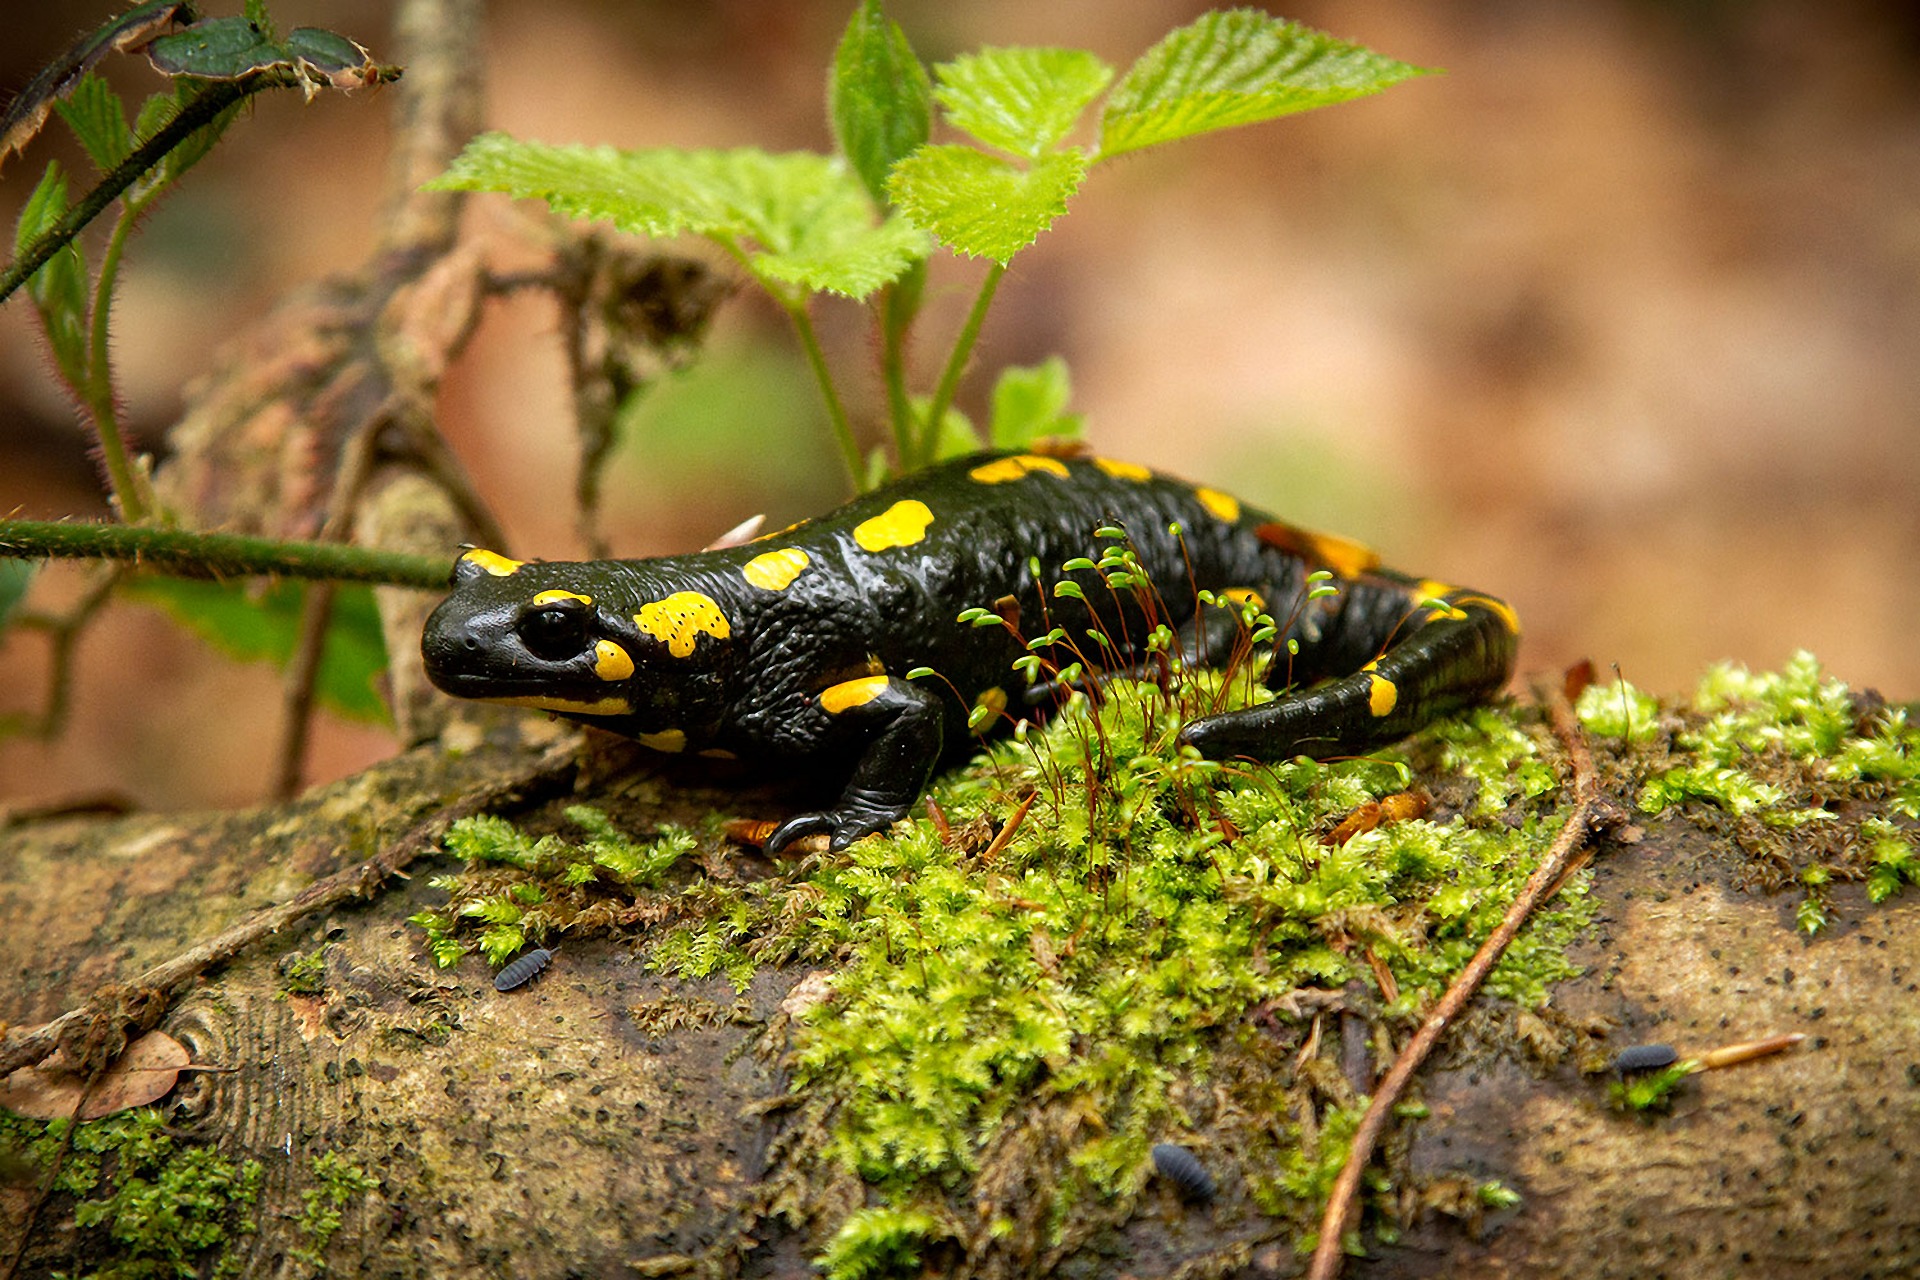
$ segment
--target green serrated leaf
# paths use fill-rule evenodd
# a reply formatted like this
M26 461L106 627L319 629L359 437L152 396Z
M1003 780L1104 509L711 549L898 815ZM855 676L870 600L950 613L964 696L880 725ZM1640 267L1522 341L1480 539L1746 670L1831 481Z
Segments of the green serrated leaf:
M929 137L931 82L901 28L883 15L879 0L864 0L850 20L837 49L829 85L829 116L838 146L875 200L886 200L885 182L892 165L925 143Z
M1043 437L1077 437L1082 433L1082 416L1065 412L1071 393L1070 379L1065 359L1055 355L1037 366L1004 368L994 388L989 435L994 448L1020 449Z
M948 122L994 148L1036 159L1067 137L1086 107L1110 82L1114 70L1088 51L1054 48L1002 48L966 55L937 67L935 96L944 109Z
M81 79L67 98L57 103L56 108L93 160L98 170L104 174L125 160L132 150L132 137L120 98L99 75L89 73Z
M759 278L861 297L900 275L927 250L924 234L896 218L876 227L874 208L858 178L838 159L811 153L772 154L750 148L721 151L652 150L621 152L611 148L555 147L490 134L475 140L430 188L493 191L540 199L567 216L606 220L625 231L661 238L689 232L712 237L739 253Z
M1104 158L1202 133L1258 122L1371 94L1426 71L1308 28L1251 9L1212 12L1166 36L1130 68L1109 97L1103 112L1099 155Z
M930 144L896 165L888 187L895 201L913 221L930 230L943 244L964 255L989 257L1003 264L1033 241L1060 215L1085 176L1088 158L1078 148L1067 148L1047 156L1026 169L969 147Z
M249 594L244 584L153 578L137 580L127 588L130 597L159 607L227 655L244 660L270 660L282 666L291 657L298 632L302 587L281 581L260 594ZM333 616L316 681L316 693L322 704L342 715L359 720L384 721L389 713L374 687L375 678L386 668L386 655L371 591L366 587L343 585L336 589Z
M893 218L876 228L863 228L832 235L822 226L804 247L782 253L757 253L750 256L750 267L759 278L796 284L813 291L826 291L858 300L903 276L912 264L925 258L931 246L926 233L903 218Z
M70 384L77 387L85 383L88 341L87 271L77 238L56 252L27 282L27 290L40 316L55 363ZM57 163L50 162L41 180L23 208L16 227L16 257L57 224L69 209L66 180Z

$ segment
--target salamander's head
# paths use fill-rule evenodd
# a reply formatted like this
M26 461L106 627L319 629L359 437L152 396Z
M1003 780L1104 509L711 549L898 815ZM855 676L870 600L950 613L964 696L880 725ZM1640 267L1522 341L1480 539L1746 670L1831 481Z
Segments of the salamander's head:
M430 616L421 639L425 670L435 685L450 694L593 717L626 715L634 711L634 624L600 605L587 584L589 565L516 561L490 551L472 549L455 561L452 593Z

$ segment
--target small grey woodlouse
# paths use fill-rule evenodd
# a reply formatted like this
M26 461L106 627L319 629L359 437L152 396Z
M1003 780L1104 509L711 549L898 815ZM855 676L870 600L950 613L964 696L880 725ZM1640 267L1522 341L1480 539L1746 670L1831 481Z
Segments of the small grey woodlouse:
M1659 1043L1633 1045L1623 1049L1617 1054L1611 1065L1613 1070L1622 1074L1650 1071L1670 1066L1678 1060L1679 1055L1671 1045Z
M1186 1147L1170 1143L1162 1143L1152 1146L1151 1153L1154 1165L1158 1173L1173 1183L1183 1200L1194 1203L1206 1203L1212 1200L1216 1191L1214 1180L1194 1153Z
M522 954L499 972L495 980L496 991L506 992L524 985L531 981L550 965L554 954L551 950L537 947Z

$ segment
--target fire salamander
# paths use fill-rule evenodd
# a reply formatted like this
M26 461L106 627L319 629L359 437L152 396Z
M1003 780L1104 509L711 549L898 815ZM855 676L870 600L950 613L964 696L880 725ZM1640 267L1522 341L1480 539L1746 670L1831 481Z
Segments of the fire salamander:
M1224 493L1104 458L977 454L911 476L819 517L738 546L638 561L521 562L487 550L467 550L455 564L452 593L431 615L422 641L427 674L448 693L547 710L620 733L658 750L851 769L850 780L834 805L787 819L767 839L770 852L805 834L826 833L836 850L905 816L941 760L973 746L968 715L978 706L1003 724L1005 708L1047 696L1016 673L1026 638L1059 626L1082 653L1103 655L1109 669L1143 666L1145 639L1156 622L1172 627L1188 660L1219 662L1232 650L1248 600L1264 608L1299 651L1274 663L1274 681L1292 683L1271 702L1187 722L1178 737L1207 757L1321 758L1359 753L1402 737L1449 711L1498 692L1510 677L1518 637L1508 604L1479 592L1390 572L1362 545L1288 526ZM1095 567L1061 568L1113 545L1095 536L1101 526L1122 528L1158 598L1155 618L1128 591L1110 592ZM970 607L988 607L1016 625L967 626L956 617ZM1338 594L1308 601L1309 573L1330 570ZM1052 589L1070 577L1086 602ZM1110 641L1103 650L1086 633L1096 626ZM924 666L940 678L905 679Z

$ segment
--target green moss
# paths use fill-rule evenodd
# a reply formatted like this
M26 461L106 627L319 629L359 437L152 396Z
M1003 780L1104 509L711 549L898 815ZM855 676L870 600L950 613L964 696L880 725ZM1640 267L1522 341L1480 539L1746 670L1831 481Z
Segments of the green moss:
M292 995L317 996L325 990L326 963L323 949L307 954L291 953L280 965L282 992Z
M1655 718L1644 713L1646 697L1624 684L1590 687L1579 701L1582 719L1603 744L1612 739L1642 810L1653 815L1673 810L1729 836L1752 857L1749 875L1770 891L1795 886L1803 895L1795 913L1800 929L1814 934L1833 918L1832 884L1862 880L1873 903L1891 897L1920 873L1914 830L1895 820L1920 818L1920 733L1907 714L1826 676L1815 657L1803 651L1777 673L1753 673L1733 664L1715 665L1703 678L1689 707ZM1631 749L1625 749L1624 720L1607 709L1633 705ZM1642 727L1658 723L1657 734Z
M316 1185L302 1192L303 1211L295 1226L307 1244L293 1255L307 1265L325 1271L324 1253L343 1222L342 1211L351 1203L378 1187L379 1180L335 1152L325 1152L313 1158L311 1166Z
M109 1280L202 1275L210 1266L216 1274L228 1274L239 1262L227 1250L234 1239L257 1229L249 1211L254 1207L265 1172L257 1161L234 1163L209 1147L183 1142L168 1134L154 1109L141 1108L79 1125L54 1190L74 1197L71 1220L77 1257L90 1260L86 1276ZM68 1121L34 1122L0 1111L0 1143L24 1155L33 1168L49 1167L66 1133ZM43 1221L42 1231L55 1230Z

